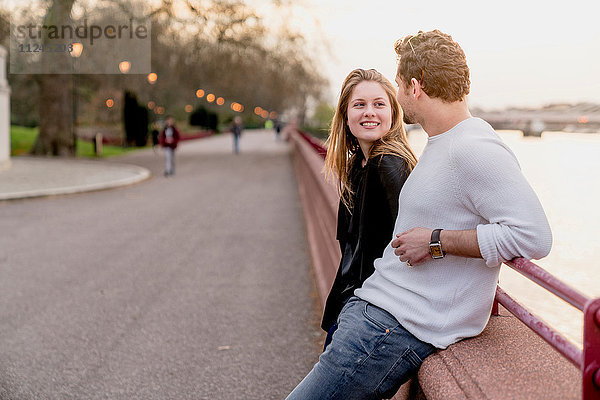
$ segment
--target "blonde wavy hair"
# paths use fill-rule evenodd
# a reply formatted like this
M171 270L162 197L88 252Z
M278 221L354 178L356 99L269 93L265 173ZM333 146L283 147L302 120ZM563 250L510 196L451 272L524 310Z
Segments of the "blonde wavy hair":
M349 180L349 170L357 154L361 151L357 140L351 132L347 124L348 118L348 107L353 90L360 83L364 81L378 82L387 94L389 99L392 113L392 121L390 129L385 135L373 143L369 150L368 158L386 154L395 155L403 158L411 171L418 161L408 144L405 130L403 124L403 112L396 98L396 92L394 86L380 73L373 69L366 70L360 69L354 69L346 78L343 84L337 107L331 124L330 133L326 143L327 153L323 170L328 181L333 182L337 181L338 189L341 200L348 210L352 210L352 191Z

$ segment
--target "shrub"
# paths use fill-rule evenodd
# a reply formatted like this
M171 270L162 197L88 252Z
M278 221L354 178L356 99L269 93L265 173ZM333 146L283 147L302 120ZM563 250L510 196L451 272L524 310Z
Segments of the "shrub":
M124 97L123 118L127 144L134 144L139 147L145 146L148 138L148 111L145 106L139 104L134 93L126 91Z
M216 131L219 122L219 118L217 114L213 112L208 110L201 106L199 106L194 110L190 116L190 126L199 126L203 128L210 129Z

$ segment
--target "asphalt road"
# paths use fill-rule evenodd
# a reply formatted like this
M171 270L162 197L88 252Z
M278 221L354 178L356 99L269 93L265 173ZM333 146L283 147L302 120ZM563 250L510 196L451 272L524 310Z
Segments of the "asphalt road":
M176 176L163 178L163 155L147 150L116 159L151 169L154 177L135 186L82 194L0 203L0 399L282 399L296 386L317 359L321 336L302 213L288 148L268 133L248 133L242 137L240 156L231 154L231 137L225 136L183 143L176 155Z

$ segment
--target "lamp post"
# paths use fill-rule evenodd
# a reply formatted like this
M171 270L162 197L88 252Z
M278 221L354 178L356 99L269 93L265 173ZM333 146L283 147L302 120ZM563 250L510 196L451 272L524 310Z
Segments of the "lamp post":
M77 71L78 73L78 60L81 55L83 51L83 43L72 43L72 51L68 54L73 58L72 91L72 121L73 143L75 150L75 154L77 154L77 137L76 133L77 119L77 98L78 76Z
M153 143L153 148L157 143L158 137L156 133L158 124L157 123L156 112L154 112L155 105L154 101L150 100L152 101L148 102L147 108L153 112L149 112L149 120L151 128L152 139ZM155 91L154 86L158 80L158 76L156 72L152 72L147 75L147 82L151 85L149 92L150 98L155 99Z

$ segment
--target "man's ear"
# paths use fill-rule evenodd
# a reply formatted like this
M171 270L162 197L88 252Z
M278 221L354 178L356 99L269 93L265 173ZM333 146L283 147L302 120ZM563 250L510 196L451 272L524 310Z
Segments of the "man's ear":
M420 82L414 78L411 78L411 84L412 94L414 98L417 98L421 96L423 92Z

